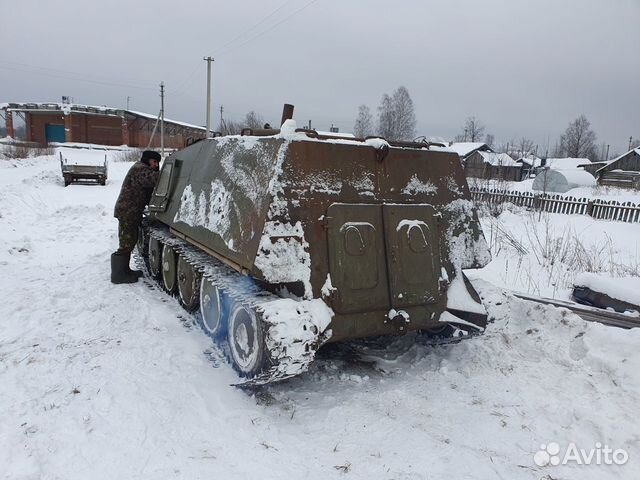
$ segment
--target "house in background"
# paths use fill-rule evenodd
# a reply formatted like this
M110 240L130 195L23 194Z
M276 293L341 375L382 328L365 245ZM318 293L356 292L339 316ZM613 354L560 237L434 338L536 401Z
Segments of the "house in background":
M598 179L598 183L601 185L640 189L640 147L637 147L614 159L608 162L602 167L595 172Z
M2 103L0 107L0 115L4 117L6 126L6 135L15 139L14 114L24 120L26 141L44 145L51 143L67 143L71 142L117 146L124 145L139 148L156 148L160 146L160 125L156 126L157 116L141 112L105 107L63 103ZM183 148L196 139L205 138L206 128L174 120L164 119L164 146L168 148Z
M450 142L445 149L448 151L452 151L458 154L463 164L469 156L478 151L489 152L494 152L486 143L476 142Z
M522 166L521 175L521 179L524 180L528 178L535 177L535 174L538 168L544 165L544 160L534 155L525 155L517 159L516 162Z
M547 166L552 169L557 170L573 170L578 169L581 165L590 164L591 160L587 158L582 158L566 157L564 158L547 158L542 166Z
M477 150L467 156L464 162L464 170L467 178L473 177L488 180L521 181L522 177L522 164L516 162L507 153L499 153Z
M596 172L600 169L608 164L610 162L603 161L600 161L596 162L590 162L577 165L579 166L577 167L583 169L588 172L595 177L596 177Z

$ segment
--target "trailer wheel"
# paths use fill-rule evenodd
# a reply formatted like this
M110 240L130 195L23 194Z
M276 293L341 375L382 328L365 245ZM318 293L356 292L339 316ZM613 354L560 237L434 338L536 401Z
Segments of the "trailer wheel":
M162 251L162 273L163 285L167 292L172 293L174 292L177 284L176 265L176 255L174 250L169 245L164 245Z
M199 294L200 290L201 274L185 259L183 255L180 255L177 261L177 269L176 269L178 293L179 300L182 306L188 311L194 311L199 305Z
M243 306L245 305L237 304L233 306L230 314L228 324L228 339L231 362L234 368L242 377L253 378L267 366L264 330L261 320L258 317L253 309Z

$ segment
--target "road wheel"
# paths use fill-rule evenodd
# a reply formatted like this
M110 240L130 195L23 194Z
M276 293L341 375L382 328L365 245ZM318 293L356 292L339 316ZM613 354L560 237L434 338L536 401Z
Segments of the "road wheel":
M168 293L174 293L177 284L176 265L176 252L169 246L164 244L162 251L162 278L164 287Z
M188 311L194 311L199 305L199 298L201 278L201 274L187 261L183 255L180 255L177 262L177 277L178 295L181 305Z
M253 309L244 306L240 304L235 304L232 308L229 317L227 338L228 338L230 358L233 366L241 376L249 378L255 377L259 373L267 367L265 342L263 325Z
M155 238L150 238L148 244L148 256L147 254L149 272L153 278L159 278L161 273L162 267L161 258L162 250L162 246L159 240Z
M200 287L200 311L202 319L202 327L208 335L214 338L221 336L224 331L225 323L225 311L223 299L223 295L219 288L208 278L203 278Z

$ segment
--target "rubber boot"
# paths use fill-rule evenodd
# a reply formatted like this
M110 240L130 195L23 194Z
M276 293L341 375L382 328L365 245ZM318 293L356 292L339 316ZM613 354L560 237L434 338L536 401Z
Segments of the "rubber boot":
M127 270L130 275L135 275L137 279L143 276L143 272L139 270L131 270L129 264L130 266L130 260L131 254L130 252L127 256L127 260L126 265Z
M128 265L130 256L129 254L119 255L113 253L111 256L111 282L115 284L124 284L137 282L138 276L130 272Z

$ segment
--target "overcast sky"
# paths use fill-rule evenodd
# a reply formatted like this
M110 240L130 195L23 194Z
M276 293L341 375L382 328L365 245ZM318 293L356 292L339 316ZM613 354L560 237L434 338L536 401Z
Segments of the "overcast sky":
M239 120L252 108L273 124L279 122L283 102L294 103L299 125L311 120L315 128L328 129L333 122L342 131L352 131L359 104L366 104L375 111L383 93L392 93L400 84L407 87L415 104L418 134L451 138L461 131L466 116L476 115L499 144L524 135L544 147L555 142L568 123L580 114L586 114L600 142L610 143L613 151L624 152L630 136L640 137L640 0L463 0L433 1L329 0L157 1L105 0L99 3L85 0L65 0L61 2L0 0L3 21L0 35L0 101L59 101L62 95L71 95L76 103L124 107L130 95L130 108L156 114L159 109L159 82L167 84L166 117L199 124L205 124L205 55L214 56L213 90L214 126L218 124L221 103L226 117Z

